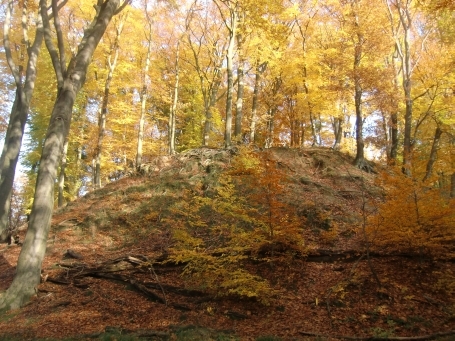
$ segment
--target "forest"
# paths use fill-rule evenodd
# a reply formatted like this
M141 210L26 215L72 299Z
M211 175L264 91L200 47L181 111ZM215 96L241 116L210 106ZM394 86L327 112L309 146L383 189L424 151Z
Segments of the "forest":
M235 157L221 168L228 173L212 184L203 183L204 191L227 202L226 209L248 226L256 224L268 232L243 252L264 251L265 244L284 245L304 255L296 221L280 199L285 176L269 165L276 160L266 152L278 148L303 151L318 148L349 156L353 167L366 176L374 175L383 196L371 215L364 201L359 227L365 238L367 256L371 237L393 252L406 252L449 260L453 258L455 175L455 6L451 0L184 0L92 0L3 0L0 5L3 41L1 59L0 137L3 142L0 164L0 242L12 244L21 225L28 224L13 283L0 298L0 311L24 306L34 294L39 283L54 211L126 177L148 174L157 158L178 158L192 150L229 150ZM252 199L270 218L264 222L242 204L237 191L242 182L230 178L241 175L254 176L256 185L269 191ZM234 288L232 293L261 300L263 288ZM186 231L175 237L176 243L200 244L193 232ZM189 269L199 263L186 253L174 255L174 262L189 262ZM208 203L201 199L185 210L201 214ZM278 221L287 226L284 232L273 230Z

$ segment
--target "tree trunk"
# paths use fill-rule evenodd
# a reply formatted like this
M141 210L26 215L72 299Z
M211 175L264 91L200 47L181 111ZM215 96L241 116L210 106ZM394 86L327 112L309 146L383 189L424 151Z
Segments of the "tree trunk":
M402 77L402 86L404 91L405 99L404 133L403 148L403 173L408 176L412 176L412 149L413 145L411 137L412 131L413 105L413 101L411 95L412 86L411 79L412 74L410 41L410 33L412 22L412 17L409 10L408 3L404 4L404 5L399 2L397 4L397 8L399 15L401 24L403 28L403 45L402 47L397 38L396 47L399 53L401 59Z
M266 135L266 139L264 147L266 148L270 148L273 146L273 142L274 122L274 117L277 110L276 106L273 107L268 110L267 128Z
M237 18L236 9L230 9L231 19L230 25L226 24L229 29L229 42L226 56L227 68L227 86L226 109L225 134L225 147L230 147L232 142L231 143L232 127L232 113L233 91L234 80L233 77L233 64L235 41L236 32Z
M12 109L8 126L3 150L0 161L1 172L0 185L0 242L3 243L9 241L8 220L10 209L10 204L14 180L16 167L18 160L22 142L22 138L24 134L25 124L27 113L22 109L23 103L23 92L21 88L17 88L15 100Z
M267 114L267 122L266 135L265 148L270 148L273 146L274 138L274 124L275 114L277 110L278 109L276 104L275 103L278 92L281 87L282 83L282 81L281 77L276 77L272 85L272 92L271 96L272 104L269 108Z
M152 25L153 21L149 14L147 9L147 5L145 5L145 11L147 20L148 28L147 47L147 51L144 70L142 90L140 98L141 102L141 107L139 123L138 136L137 140L136 163L135 165L137 170L140 170L142 164L143 144L145 119L146 109L146 105L148 94L148 81L152 46Z
M34 89L36 76L36 65L43 39L43 30L41 16L38 15L37 25L35 39L31 48L25 36L24 39L27 49L28 59L27 64L25 81L23 82L21 77L22 65L16 66L12 56L9 32L13 7L13 1L9 1L6 6L6 10L3 35L4 46L7 62L15 81L16 91L14 103L11 112L2 152L0 159L0 242L5 242L8 238L8 219L10 208L10 201L16 169L29 110L30 104ZM26 20L27 14L25 5L22 21Z
M105 132L106 123L108 111L109 98L110 94L110 87L115 69L117 65L118 56L119 50L119 42L120 36L122 32L124 23L126 19L126 17L119 21L119 24L116 28L116 36L115 41L112 47L108 57L107 62L109 68L107 77L105 82L105 86L101 110L98 123L99 127L98 139L95 158L96 162L95 171L95 188L101 188L101 163L103 143ZM112 53L114 54L114 58L111 62L111 58Z
M235 126L234 135L237 137L241 135L242 131L243 108L244 85L244 73L243 66L239 66L238 71L238 82L236 106L236 113Z
M256 128L256 124L258 119L257 114L258 104L259 90L261 74L265 71L267 64L268 63L264 63L260 64L258 60L256 67L255 80L253 93L252 104L252 109L250 126L249 143L254 143L255 137Z
M142 87L140 99L141 101L141 107L139 123L138 132L137 144L136 157L136 163L135 165L137 170L141 170L140 169L142 165L143 143L144 133L145 120L146 104L146 100L148 91L147 90L147 85L144 84ZM148 62L148 57L147 60Z
M364 166L365 161L364 158L364 150L363 127L363 119L361 107L361 101L362 91L359 84L356 80L355 91L355 100L356 122L356 154L354 162L354 165L360 168Z
M175 142L176 122L177 106L178 102L179 88L179 81L180 75L179 64L180 42L179 40L177 43L176 55L175 66L175 80L173 92L172 104L170 112L169 121L169 154L172 155L176 154L175 147Z
M314 116L311 107L309 109L310 127L311 125L312 139L313 139L312 143L312 147L313 147L320 144L317 133L317 129L315 123Z
M358 15L357 14L357 9L353 7L358 5L357 0L352 4L355 18L355 25L357 32L357 39L354 50L354 86L356 121L356 157L355 155L354 165L362 169L365 166L364 151L363 126L362 101L362 90L361 83L360 66L362 57L363 49L364 38L362 33L360 32Z
M221 74L220 66L216 66L214 71L212 83L211 84L207 91L203 91L204 95L205 112L205 118L203 136L203 146L208 146L210 138L210 133L212 130L212 120L213 118L212 109L215 105L217 101L217 96L220 84L221 84L220 74ZM201 81L201 85L205 82Z
M333 128L335 139L333 147L334 150L339 150L341 145L341 141L343 133L343 117L336 117L334 118L333 119Z
M94 22L86 31L77 53L70 63L54 106L45 139L37 177L35 193L27 233L19 256L14 280L8 289L0 298L0 311L19 308L27 302L36 292L36 288L40 282L41 265L45 254L47 238L50 226L53 207L54 184L57 174L58 165L61 158L64 142L68 135L71 121L73 104L77 94L85 82L87 70L95 49L104 33L108 24L115 13L119 8L120 0L107 0L99 9L99 13ZM46 20L43 13L47 8L47 0L41 0L40 4L43 21Z
M391 118L390 137L390 156L389 163L393 165L395 165L398 153L398 114L395 112L391 114Z
M59 178L58 185L58 207L62 207L64 203L64 193L65 177L65 173L67 162L68 141L67 139L64 144L61 162Z
M394 110L390 116L390 156L388 161L390 165L395 165L396 163L398 152L398 113L399 111L398 104L395 100L393 104ZM394 79L393 83L394 89L398 94L399 88L399 71L396 64L394 55L392 58L392 65L394 72Z
M433 166L437 159L437 154L439 147L440 140L442 133L442 129L438 126L435 131L433 142L429 157L426 168L426 172L424 177L422 181L424 182L430 178L432 174L433 168Z
M245 60L242 49L243 42L243 38L241 34L237 34L237 38L239 55L239 65L237 69L237 89L236 110L235 127L234 132L234 136L238 138L242 133L243 106L244 88L244 68Z
M455 198L455 172L451 175L450 196L451 198Z

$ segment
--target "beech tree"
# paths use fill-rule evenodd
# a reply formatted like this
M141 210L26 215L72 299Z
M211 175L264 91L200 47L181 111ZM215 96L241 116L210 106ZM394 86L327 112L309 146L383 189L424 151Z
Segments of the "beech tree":
M119 41L128 13L119 19L115 26L115 37L113 43L112 43L106 59L106 64L108 68L104 86L104 91L102 99L102 103L98 120L98 139L95 158L95 173L94 182L95 188L99 188L102 186L101 179L101 160L103 148L103 140L105 133L107 116L109 111L109 99L112 79L117 65L119 50Z
M142 88L140 92L140 103L141 101L138 135L137 141L136 162L135 166L139 170L142 164L143 147L144 131L147 97L149 96L150 87L149 82L150 82L148 73L149 73L150 64L152 48L152 38L153 22L152 17L148 10L147 1L144 4L144 9L146 20L147 29L145 33L147 48L145 59L145 63L143 71L143 75L141 75L142 81Z
M87 70L93 54L107 27L113 16L122 10L130 2L117 0L99 0L96 4L96 14L92 22L85 31L77 52L66 67L63 36L59 25L57 4L56 0L52 0L52 9L54 16L54 25L57 35L58 50L52 46L47 1L41 0L40 6L46 44L52 59L59 86L57 95L45 139L37 177L34 201L32 207L27 233L18 260L16 274L12 283L6 292L0 296L0 310L5 310L18 308L25 304L36 291L36 287L39 283L42 262L44 257L53 208L53 196L54 184L65 141L68 135L71 121L73 105L77 94L85 82Z
M8 225L8 217L10 209L10 203L15 173L23 138L25 126L30 106L30 102L33 92L37 73L36 66L43 38L43 28L40 14L38 14L35 38L32 44L28 36L28 25L27 18L29 14L27 7L27 1L23 4L21 22L23 45L21 46L22 52L22 56L19 61L15 61L12 54L10 37L12 22L12 14L14 5L14 1L9 1L5 4L6 9L3 34L3 39L6 58L8 65L14 79L16 89L14 102L6 132L5 141L0 161L0 242L5 242L9 238ZM25 78L22 76L25 68ZM26 54L28 60L24 59Z
M208 16L213 14L213 9L209 8L205 8L205 14L201 9L197 7L197 1L195 1L189 10L189 12L186 23L186 40L194 60L186 60L196 71L199 82L199 90L202 94L205 119L203 124L202 145L207 146L210 140L211 134L214 128L216 119L214 116L216 104L221 83L221 72L225 51L226 42L219 32L223 24Z
M231 147L232 125L232 117L233 95L234 80L233 71L233 63L235 48L235 43L237 35L237 29L239 17L240 5L238 1L220 0L221 4L220 4L215 0L215 4L218 6L219 10L229 34L228 43L226 51L227 88L226 105L225 132L224 139L225 147ZM227 14L225 15L223 10L220 5L223 4L228 10Z

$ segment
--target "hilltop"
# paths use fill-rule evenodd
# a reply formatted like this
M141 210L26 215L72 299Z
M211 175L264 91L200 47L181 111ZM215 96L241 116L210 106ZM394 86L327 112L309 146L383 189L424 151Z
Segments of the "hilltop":
M130 174L55 211L42 273L43 281L31 303L22 309L5 314L0 320L0 333L13 339L62 338L86 339L111 336L105 339L194 340L273 340L295 340L347 336L365 337L418 336L450 332L455 323L455 290L444 289L445 274L455 272L454 262L420 258L410 254L390 254L367 243L364 230L366 219L374 213L378 203L384 200L382 191L375 183L376 174L364 172L352 166L352 159L343 153L323 148L294 149L284 148L250 151L243 155L239 150L200 148L172 156L158 156L144 166L139 174ZM14 276L14 269L20 247L13 246L0 251L0 290L6 289Z

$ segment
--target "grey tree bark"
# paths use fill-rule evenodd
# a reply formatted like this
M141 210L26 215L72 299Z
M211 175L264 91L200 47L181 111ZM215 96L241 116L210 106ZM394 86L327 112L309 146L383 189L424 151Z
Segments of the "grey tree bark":
M10 0L6 6L3 37L4 46L7 62L15 82L16 90L15 98L10 116L9 122L6 133L4 145L0 159L0 242L4 242L9 239L8 220L11 196L16 169L23 138L25 126L29 111L30 103L33 94L37 72L36 71L36 66L43 39L43 30L41 16L38 14L35 38L32 46L28 38L26 26L28 12L27 11L27 1L24 2L22 17L23 40L27 53L28 59L25 72L25 80L21 75L25 65L16 65L13 59L11 49L11 43L9 38L11 22L11 17L13 9L14 1Z
M36 292L36 288L40 282L41 265L45 254L47 238L50 226L53 206L54 185L65 139L68 135L72 116L72 109L77 94L85 82L87 70L94 52L108 25L114 15L129 3L118 0L97 1L97 14L91 25L85 32L76 54L71 60L67 69L55 71L65 75L53 109L45 139L39 166L34 198L27 233L18 260L15 277L8 290L0 296L0 311L19 308L27 302ZM49 26L46 0L40 0L41 13L45 27ZM53 0L53 9L56 8L57 1ZM63 39L59 44L63 44Z
M67 163L68 142L66 139L63 150L61 163L59 176L58 185L58 207L62 207L64 204L64 196L65 178L65 174Z

